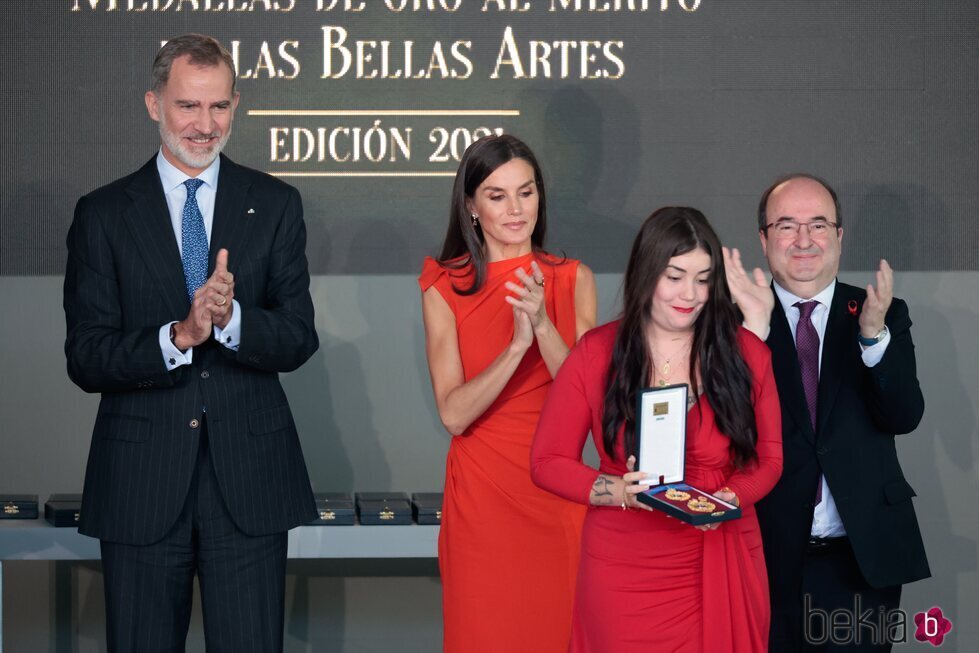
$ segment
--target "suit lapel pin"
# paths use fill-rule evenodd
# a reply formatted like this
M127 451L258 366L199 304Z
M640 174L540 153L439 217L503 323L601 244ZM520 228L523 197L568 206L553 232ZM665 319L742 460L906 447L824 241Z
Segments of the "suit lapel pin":
M247 212L247 214L254 214L255 212L256 211L252 208L249 208Z
M847 304L847 309L851 316L856 316L858 311L858 303L854 300L849 300Z

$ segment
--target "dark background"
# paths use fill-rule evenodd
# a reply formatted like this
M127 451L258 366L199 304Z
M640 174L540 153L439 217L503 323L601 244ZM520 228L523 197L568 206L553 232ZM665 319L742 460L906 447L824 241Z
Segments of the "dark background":
M685 203L703 209L728 243L756 251L754 212L759 192L780 173L806 169L835 183L845 206L845 270L872 269L884 253L897 270L977 270L979 192L979 9L973 0L920 1L703 0L696 12L685 12L672 0L667 11L659 12L659 0L646 12L548 12L548 3L537 1L527 13L481 12L481 1L464 0L458 12L391 12L375 0L361 13L316 12L313 0L297 0L292 12L244 12L164 11L105 11L108 0L92 0L47 1L2 3L0 166L0 272L5 275L61 275L65 258L64 239L77 197L135 169L155 153L159 137L142 104L153 56L161 41L187 31L207 32L227 43L240 40L242 69L254 66L261 41L299 40L302 71L295 80L244 79L239 82L242 99L227 153L238 162L265 170L454 170L454 163L428 164L431 126L500 126L530 142L543 164L551 207L550 246L582 259L599 272L620 272L638 223L660 204ZM445 229L451 178L289 178L303 192L310 235L309 252L313 274L415 273L423 255L435 252ZM372 126L372 118L275 118L248 116L248 109L518 109L519 118L382 118L383 126L415 126L411 164L269 164L269 126ZM471 40L474 74L467 80L320 79L323 25L342 26L352 39L372 39L415 40L416 66L425 65L433 41ZM506 25L511 26L526 58L528 40L622 40L626 74L619 80L592 80L552 79L489 79Z

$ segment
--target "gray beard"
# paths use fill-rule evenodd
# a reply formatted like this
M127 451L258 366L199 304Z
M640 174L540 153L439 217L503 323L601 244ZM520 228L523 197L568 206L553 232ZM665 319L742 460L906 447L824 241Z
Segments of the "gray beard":
M161 140L179 161L189 167L196 169L205 169L219 156L230 136L230 128L209 151L197 154L188 150L180 136L168 130L165 122L161 118L159 125Z

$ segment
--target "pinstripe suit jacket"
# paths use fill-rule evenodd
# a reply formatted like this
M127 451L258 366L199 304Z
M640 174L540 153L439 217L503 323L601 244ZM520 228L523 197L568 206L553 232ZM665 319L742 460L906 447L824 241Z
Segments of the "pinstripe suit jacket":
M296 428L277 373L298 369L318 347L305 253L305 233L300 195L294 187L222 157L210 243L210 272L218 249L229 249L229 269L235 276L235 297L242 309L241 346L236 352L210 340L194 348L193 364L167 371L158 341L160 325L185 318L189 310L182 265L154 158L136 172L80 198L67 239L68 255L64 294L67 329L66 349L68 375L83 391L101 394L86 473L80 532L104 540L138 545L156 542L168 532L181 512L194 471L205 405L211 457L223 498L236 525L249 536L281 532L315 518L315 507Z

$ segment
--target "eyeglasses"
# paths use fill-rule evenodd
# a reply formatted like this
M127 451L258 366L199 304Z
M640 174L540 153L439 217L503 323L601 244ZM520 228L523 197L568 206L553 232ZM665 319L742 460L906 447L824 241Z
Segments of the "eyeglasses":
M773 237L780 239L789 239L797 237L802 227L807 227L810 238L817 238L829 236L832 230L838 230L839 226L835 223L830 222L823 220L816 220L805 223L801 223L791 219L785 219L765 226L762 230L768 237L770 228L773 232Z

